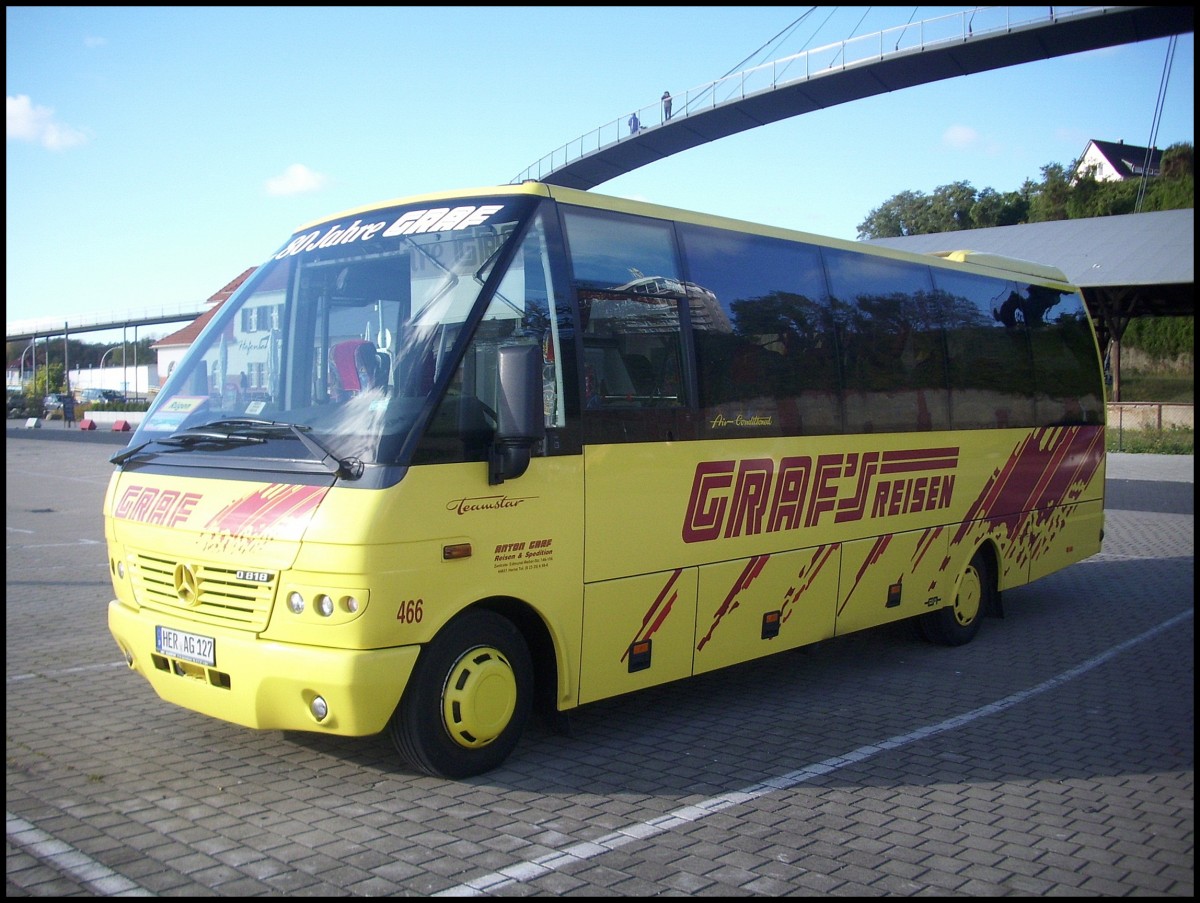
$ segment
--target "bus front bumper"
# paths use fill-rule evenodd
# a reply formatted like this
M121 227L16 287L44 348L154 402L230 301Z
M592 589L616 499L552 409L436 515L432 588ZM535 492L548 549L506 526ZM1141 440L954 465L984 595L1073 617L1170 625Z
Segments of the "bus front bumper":
M383 730L399 701L417 659L419 645L375 650L354 650L294 645L262 640L245 633L189 623L171 623L170 617L147 610L136 611L114 599L108 609L108 626L130 668L145 677L161 699L211 717L252 728L303 731L365 737ZM214 640L210 664L188 661L156 651L158 628L174 629Z

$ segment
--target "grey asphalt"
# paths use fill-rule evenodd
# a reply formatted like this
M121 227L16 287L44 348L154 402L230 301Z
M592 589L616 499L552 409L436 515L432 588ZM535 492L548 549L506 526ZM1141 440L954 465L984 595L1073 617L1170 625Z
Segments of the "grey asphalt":
M398 765L385 738L346 739L237 728L167 705L123 666L105 624L109 587L100 509L112 455L129 437L17 430L10 425L6 443L6 891L8 896L853 896L1194 896L1194 464L1192 456L1110 455L1105 547L1101 555L1005 595L1005 618L987 621L974 643L953 650L924 644L904 624L881 628L578 710L567 735L534 726L505 766L477 779L449 781L414 775Z

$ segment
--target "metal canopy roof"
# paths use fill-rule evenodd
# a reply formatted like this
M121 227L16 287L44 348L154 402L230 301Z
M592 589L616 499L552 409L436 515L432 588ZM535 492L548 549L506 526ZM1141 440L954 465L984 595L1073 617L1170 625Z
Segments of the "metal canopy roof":
M1057 266L1082 290L1090 310L1102 332L1111 332L1119 338L1130 318L1141 316L1194 316L1194 208L1177 210L1047 222L871 240L866 243L921 253L962 250L982 251Z
M1056 266L1064 271L1071 281L1083 288L1194 283L1194 208L1177 210L1045 222L871 240L866 243L923 253L952 250L984 251ZM1190 298L1186 314L1195 312Z

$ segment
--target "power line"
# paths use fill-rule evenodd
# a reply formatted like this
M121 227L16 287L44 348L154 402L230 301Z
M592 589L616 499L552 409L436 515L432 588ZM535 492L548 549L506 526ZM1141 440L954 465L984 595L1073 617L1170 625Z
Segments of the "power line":
M1157 134L1165 101L1165 97L1177 41L1177 35L1172 35L1168 42L1168 48L1154 113L1150 138L1147 145L1138 192L1136 198L1134 212L1140 212L1144 199L1148 183L1151 162L1157 140Z
M721 78L726 77L745 68L747 64L757 55L762 53L786 35L793 31L802 21L815 11L816 7L810 7L805 12L764 44L724 74Z

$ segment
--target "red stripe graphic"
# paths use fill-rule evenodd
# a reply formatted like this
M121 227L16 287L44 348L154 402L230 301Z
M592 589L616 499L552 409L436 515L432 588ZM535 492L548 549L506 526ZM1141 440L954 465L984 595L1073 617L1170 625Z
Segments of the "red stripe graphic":
M275 539L298 539L309 522L311 515L328 491L328 487L301 486L285 484L272 484L242 499L236 500L216 514L206 525L205 529L224 534Z
M888 534L876 538L871 550L861 566L849 591L839 607L837 614L841 615L863 578L867 570L879 560L892 540L892 534Z
M797 572L797 579L803 581L799 586L790 586L785 594L780 613L781 623L786 623L792 613L793 607L804 593L809 590L824 567L833 557L834 553L840 548L839 542L826 546L820 546L814 549L811 561Z
M938 449L921 449L883 452L880 473L900 473L950 469L957 467L959 451L957 446Z
M742 590L748 587L761 573L770 557L770 555L752 557L730 589L724 600L714 614L712 623L707 633L700 641L697 646L697 651L702 650L712 636L715 630L725 615L738 607L736 596Z
M934 550L935 543L942 531L942 526L925 530L916 547L910 562L910 573L915 574L928 553ZM928 590L932 591L936 585L936 579L931 579Z
M1016 446L1005 463L984 486L977 499L969 506L965 517L951 541L953 547L965 542L976 543L979 534L999 530L1004 534L998 539L1012 548L1005 558L1022 568L1042 554L1065 524L1065 518L1058 513L1057 506L1076 500L1095 477L1103 459L1104 431L1102 427L1052 427L1036 430ZM1042 542L1031 528L1032 524L1047 525ZM943 571L950 565L948 555L942 564Z
M644 616L639 632L635 636L633 642L650 638L655 633L665 620L678 596L675 586L683 569L675 569ZM619 660L624 661L628 657L629 647L627 646Z

